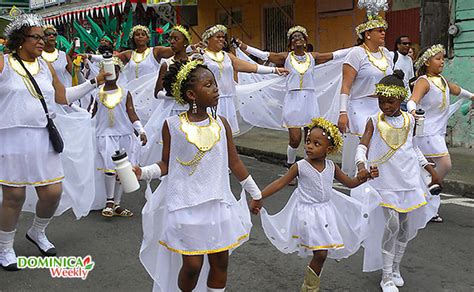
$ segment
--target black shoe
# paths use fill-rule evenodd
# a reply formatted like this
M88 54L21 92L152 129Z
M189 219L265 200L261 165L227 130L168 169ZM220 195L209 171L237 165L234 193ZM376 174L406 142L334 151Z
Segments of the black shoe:
M18 271L20 270L17 265L17 263L12 263L14 264L11 264L7 266L5 266L1 265L2 268L7 271Z
M31 242L38 248L42 255L47 256L55 256L57 253L55 248L51 248L45 251L41 249L39 245L27 234L26 235L26 239L27 239Z

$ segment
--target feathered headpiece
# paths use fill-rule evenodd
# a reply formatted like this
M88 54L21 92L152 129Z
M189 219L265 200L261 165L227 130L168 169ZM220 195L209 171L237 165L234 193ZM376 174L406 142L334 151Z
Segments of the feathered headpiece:
M309 128L310 129L315 128L319 128L323 130L323 132L332 143L334 147L333 151L331 151L331 153L338 152L342 149L343 143L342 135L341 134L338 129L336 125L333 124L329 121L321 117L319 118L312 119L312 123L308 126Z
M185 105L186 101L182 98L181 93L181 88L184 81L186 81L192 71L197 68L198 65L202 64L202 61L198 60L192 60L182 65L182 66L178 72L176 77L176 81L173 83L171 88L172 92L171 92L175 99L179 104Z
M296 32L300 32L301 33L306 37L308 37L307 30L303 27L298 25L290 28L287 33L287 38L290 39L291 35Z
M358 5L359 9L366 9L367 21L359 25L355 28L356 34L357 32L358 37L362 39L362 35L365 31L377 28L382 28L387 29L388 25L386 21L382 17L378 16L379 12L388 10L388 5L387 0L359 0Z
M443 54L443 56L446 52L444 46L440 44L438 44L432 46L423 53L416 61L414 65L417 71L418 70L429 60L429 59L437 54L442 52Z
M141 30L145 32L148 37L150 37L150 29L149 31L148 27L141 25L137 25L133 27L129 34L129 38L132 39L135 32L139 30Z
M183 34L187 40L189 44L192 44L192 37L188 30L186 30L186 28L181 25L175 25L172 29L179 32Z
M399 99L403 101L408 97L408 90L404 87L403 87L396 85L387 85L379 83L375 85L376 89L375 90L375 95L379 96L390 97L394 97Z
M206 30L202 35L202 40L205 42L211 37L217 33L220 32L224 32L222 33L227 34L227 28L223 25L218 24L218 25L213 26Z
M11 38L12 33L13 33L19 30L24 27L42 27L43 25L43 21L42 17L36 14L20 14L20 15L16 17L7 25L5 29L4 34L8 39Z

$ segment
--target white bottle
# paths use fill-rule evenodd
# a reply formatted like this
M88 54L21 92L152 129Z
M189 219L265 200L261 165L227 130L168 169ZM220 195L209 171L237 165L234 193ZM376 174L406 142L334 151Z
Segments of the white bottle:
M138 180L135 174L132 169L132 164L129 162L128 157L126 152L117 150L113 156L112 154L112 159L115 165L116 172L123 186L124 192L129 193L133 192L139 189L140 187Z
M424 124L425 118L424 116L425 112L424 110L420 108L415 111L415 125L416 123L415 130L415 136L422 136L424 133Z
M75 48L78 49L81 47L81 42L79 38L75 38L74 40Z
M115 66L113 62L113 57L112 53L108 52L106 52L103 54L103 58L104 70L106 73L111 73L111 75L107 76L106 75L106 80L115 80L116 78L115 70Z

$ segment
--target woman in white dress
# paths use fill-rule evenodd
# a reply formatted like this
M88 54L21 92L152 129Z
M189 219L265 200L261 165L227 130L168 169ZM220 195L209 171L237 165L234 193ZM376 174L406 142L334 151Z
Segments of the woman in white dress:
M415 64L418 78L414 87L413 93L407 105L407 110L416 117L415 112L417 108L425 111L424 131L415 137L415 142L425 157L433 162L437 172L443 180L452 168L451 161L445 139L447 125L449 116L450 94L457 96L461 98L474 100L474 95L468 91L451 82L448 82L445 77L441 75L443 70L445 50L442 45L435 45L421 51L418 59ZM444 220L438 215L431 221L440 223Z
M104 73L99 74L96 79L72 88L65 88L60 81L53 67L41 58L46 39L43 30L41 17L33 14L22 14L14 19L6 28L5 33L8 39L8 47L13 53L9 55L0 54L0 85L2 92L0 99L0 108L3 113L0 117L0 181L2 187L3 197L0 209L0 265L7 270L17 270L16 256L13 245L16 228L22 206L25 200L26 186L34 186L38 197L35 216L32 227L27 231L26 238L37 246L42 254L47 256L56 255L55 246L46 238L45 230L59 205L62 191L63 169L59 154L62 149L54 148L49 137L45 112L40 99L44 97L48 108L55 103L70 104L94 89L98 83L104 83ZM21 62L37 82L42 95L37 91Z
M343 76L340 97L340 114L338 122L338 127L343 134L347 132L343 153L343 163L342 170L352 176L355 172L354 157L355 153L355 149L364 131L365 125L367 118L376 114L379 110L377 99L372 96L377 82L387 74L391 74L393 65L389 51L383 46L385 42L385 31L387 28L387 22L382 18L379 17L371 19L356 27L356 31L359 38L360 45L353 47L346 57L343 67Z
M234 55L223 51L226 40L227 28L222 25L216 25L207 29L202 36L202 40L206 43L206 47L203 53L204 62L213 73L218 84L220 99L217 109L217 113L225 117L228 121L231 127L234 136L240 133L238 122L237 112L235 104L236 102L236 90L234 76L234 72L241 72L265 74L285 74L289 71L284 68L271 67L253 64L240 59Z

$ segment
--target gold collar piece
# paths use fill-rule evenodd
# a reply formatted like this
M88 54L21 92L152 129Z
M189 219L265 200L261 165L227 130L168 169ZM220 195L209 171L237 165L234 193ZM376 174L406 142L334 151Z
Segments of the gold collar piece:
M109 91L105 91L103 86L99 91L99 100L103 105L109 109L113 109L122 101L123 95L123 91L121 87L120 88L119 86L117 90Z
M56 48L54 51L50 53L43 50L42 54L42 58L49 63L52 63L56 61L59 57L59 52Z

